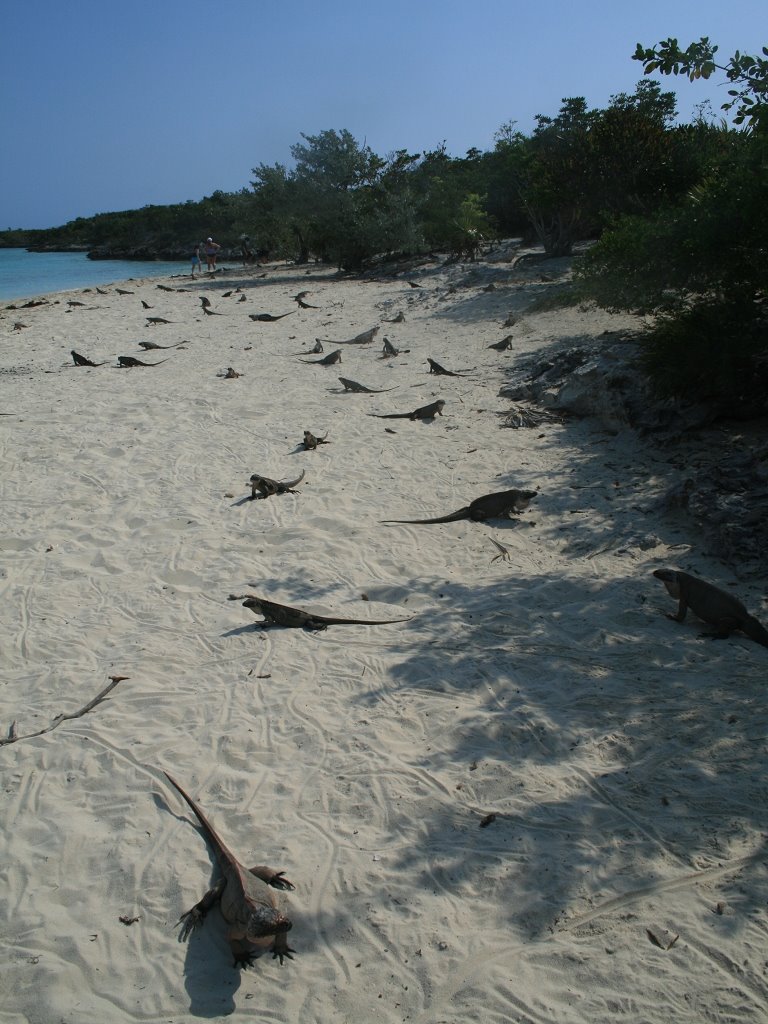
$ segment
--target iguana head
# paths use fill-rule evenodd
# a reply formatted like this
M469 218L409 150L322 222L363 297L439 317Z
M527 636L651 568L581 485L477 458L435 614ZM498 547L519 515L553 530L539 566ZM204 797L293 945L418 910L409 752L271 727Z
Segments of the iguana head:
M680 587L676 571L664 568L653 571L653 576L663 582L669 594L674 598L680 598Z
M537 496L538 492L534 491L520 491L515 502L515 507L517 511L522 511L528 508L532 500Z

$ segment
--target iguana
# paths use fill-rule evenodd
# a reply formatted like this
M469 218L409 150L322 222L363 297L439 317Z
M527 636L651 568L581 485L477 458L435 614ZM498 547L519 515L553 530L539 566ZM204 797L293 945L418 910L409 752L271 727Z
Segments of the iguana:
M456 376L458 377L465 376L465 374L448 370L436 361L429 357L428 356L427 361L429 365L429 373L437 375Z
M371 389L350 379L340 377L337 379L342 383L344 390L357 393L367 393L371 394L380 393L384 393L396 389Z
M319 360L300 360L304 363L310 365L321 365L328 366L342 361L342 354L340 349L337 349Z
M155 350L172 349L188 343L184 341L170 345L163 345L150 341L139 341L138 345L145 350Z
M244 607L264 616L264 625L272 624L289 628L301 628L318 631L326 629L329 625L346 624L372 625L397 623L409 620L405 618L390 620L359 619L325 616L308 612L251 595L229 595L229 600L241 600Z
M164 359L154 363L146 363L134 357L120 355L122 356L118 356L118 364L121 368L144 367L157 366L168 360Z
M71 354L75 365L83 367L96 367L105 365L103 362L99 363L95 363L86 357L71 349Z
M274 495L286 493L297 493L292 490L304 477L306 471L302 471L301 475L293 481L279 481L264 477L258 474L252 474L249 480L249 483L252 489L251 500L258 498L265 499Z
M383 338L382 359L397 356L402 353L410 353L410 350L402 350L398 349L391 343L387 337Z
M330 344L341 345L363 345L371 343L374 339L380 328L376 326L350 339L342 341L332 341L328 339L321 339Z
M253 321L258 322L274 322L291 315L297 311L291 311L287 313L278 315L272 315L267 313L257 314L249 314L249 318Z
M491 519L520 513L528 507L532 499L536 497L538 492L526 490L512 489L500 492L495 492L476 498L467 506L445 516L430 519L412 520L396 520L380 521L386 523L429 524L445 523L467 519L476 522L481 522Z
M321 437L318 437L308 430L305 430L303 440L304 450L315 450L321 444L330 444L331 442L327 441L327 433Z
M430 404L419 408L410 413L388 414L367 414L379 418L406 418L411 420L424 419L431 419L438 415L442 416L442 411L445 405L445 400L438 400Z
M660 569L653 572L654 577L663 582L669 594L679 602L677 614L666 613L668 618L678 622L683 622L689 607L700 619L715 627L714 633L708 634L714 638L727 638L734 630L740 630L757 643L768 648L768 632L756 618L749 614L745 606L736 597L705 581L684 572L667 569Z
M256 953L249 947L271 945L273 956L283 965L284 958L293 959L294 950L287 943L287 934L293 924L282 910L272 890L292 890L296 887L280 872L266 866L258 866L246 869L223 842L199 806L168 773L164 772L165 776L190 807L198 819L206 837L214 849L223 876L195 906L181 916L178 923L183 923L179 938L184 941L194 929L201 925L207 913L216 902L220 903L222 915L229 926L228 939L236 967L247 967L252 965Z

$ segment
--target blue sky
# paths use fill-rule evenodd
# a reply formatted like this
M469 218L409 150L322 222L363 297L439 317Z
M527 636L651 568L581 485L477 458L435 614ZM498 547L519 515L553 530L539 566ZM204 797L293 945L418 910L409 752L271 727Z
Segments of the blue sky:
M537 113L555 115L564 97L584 96L590 108L605 106L613 93L632 92L643 70L631 57L637 41L649 46L672 35L684 46L706 34L719 45L723 61L737 50L756 53L768 42L767 1L658 0L379 0L374 4L355 0L5 0L0 28L0 130L5 156L0 165L0 227L49 227L90 214L200 198L218 189L229 191L246 187L257 163L290 163L290 147L304 133L346 128L382 156L401 147L417 153L444 143L451 154L492 147L494 131L510 120L527 133ZM689 118L697 104L709 98L716 112L727 97L721 75L716 84L661 77L662 88L676 91L681 119Z

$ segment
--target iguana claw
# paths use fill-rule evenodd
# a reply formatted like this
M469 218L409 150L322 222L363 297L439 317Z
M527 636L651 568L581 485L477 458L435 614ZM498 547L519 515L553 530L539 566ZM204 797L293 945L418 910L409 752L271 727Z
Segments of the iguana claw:
M275 888L283 890L295 890L295 886L286 878L284 877L285 873L283 870L273 875L268 884Z
M291 947L286 946L284 949L276 950L278 949L273 950L272 959L279 958L279 962L282 967L283 961L286 956L290 961L294 959L292 954L297 951Z
M179 934L179 941L185 941L194 930L200 926L203 922L205 914L199 907L195 906L180 917L176 925L184 923Z
M233 966L237 968L247 969L253 966L255 958L255 953L246 951L235 955Z

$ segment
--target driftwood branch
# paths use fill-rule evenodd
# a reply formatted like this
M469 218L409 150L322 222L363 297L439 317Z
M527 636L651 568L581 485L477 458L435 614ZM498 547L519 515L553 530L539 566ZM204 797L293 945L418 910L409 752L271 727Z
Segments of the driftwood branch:
M0 746L7 745L18 741L36 737L50 732L59 726L62 722L84 716L103 702L119 682L129 678L124 676L111 676L109 684L93 699L77 711L70 713L64 713L57 715L49 726L31 734L18 735L15 720L11 725L6 738L0 738Z

